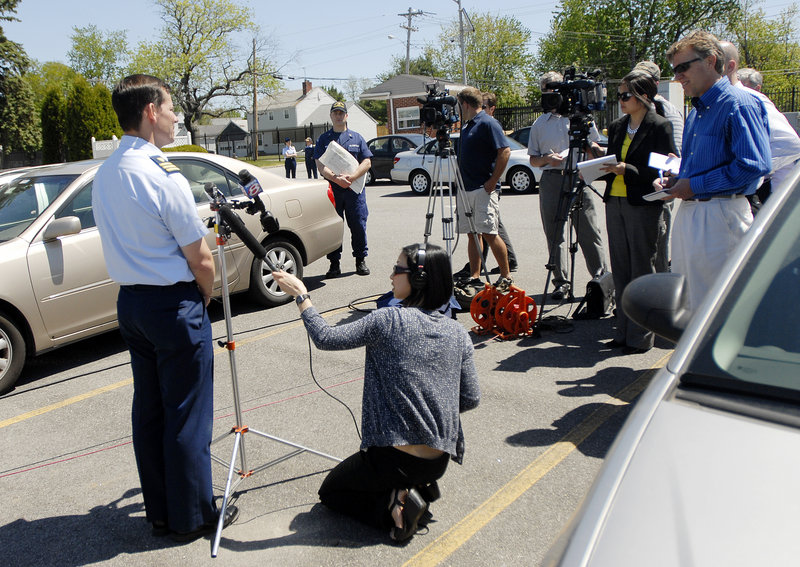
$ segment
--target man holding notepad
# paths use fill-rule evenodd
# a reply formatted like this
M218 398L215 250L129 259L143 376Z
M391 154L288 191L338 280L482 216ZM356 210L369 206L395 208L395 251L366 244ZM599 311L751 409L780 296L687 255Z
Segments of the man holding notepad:
M340 217L345 219L351 232L352 253L356 260L356 274L364 276L371 274L364 260L368 253L366 233L366 224L368 213L364 189L364 176L370 168L372 155L362 135L347 128L347 109L344 102L337 101L332 104L330 114L333 128L322 134L316 144L314 155L319 171L329 182L334 197L336 210ZM326 151L333 141L349 153L359 163L352 172L334 171L326 165ZM341 245L337 250L327 255L330 266L325 278L331 278L341 275L340 263L342 251Z

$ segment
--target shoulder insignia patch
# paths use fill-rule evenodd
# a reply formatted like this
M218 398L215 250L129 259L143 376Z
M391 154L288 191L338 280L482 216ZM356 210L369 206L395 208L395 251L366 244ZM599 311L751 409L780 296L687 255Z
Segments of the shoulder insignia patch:
M166 158L162 156L150 156L150 159L155 163L168 174L178 172L180 172L180 170L175 164L171 162Z

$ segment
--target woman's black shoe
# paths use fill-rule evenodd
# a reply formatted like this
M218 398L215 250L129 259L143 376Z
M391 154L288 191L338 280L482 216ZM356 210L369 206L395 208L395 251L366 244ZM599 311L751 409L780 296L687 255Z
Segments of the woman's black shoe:
M393 527L390 533L390 537L396 542L404 542L413 536L417 532L419 520L428 509L428 504L415 488L408 490L405 502L401 502L396 494L393 507L400 505L403 521L403 528Z
M169 534L170 538L174 541L180 543L186 543L194 541L205 536L216 532L217 522L203 524L198 528L189 532L173 532ZM225 519L223 524L223 528L227 527L231 524L238 518L239 512L238 508L233 505L228 505L225 512Z

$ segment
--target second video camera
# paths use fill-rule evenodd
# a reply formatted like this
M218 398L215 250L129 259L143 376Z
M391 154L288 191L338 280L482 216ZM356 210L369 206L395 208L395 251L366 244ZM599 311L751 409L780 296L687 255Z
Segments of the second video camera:
M424 97L418 97L417 100L423 105L420 111L420 120L425 126L432 127L437 129L457 123L459 118L455 110L457 100L455 96L450 96L446 90L439 92L435 83L426 85L427 95Z
M599 78L601 71L596 70L577 75L575 67L570 67L565 70L562 82L552 82L545 85L546 89L554 91L542 93L542 106L546 109L555 109L563 116L571 116L577 114L586 114L592 111L598 111L606 109L606 100L607 90L605 81Z

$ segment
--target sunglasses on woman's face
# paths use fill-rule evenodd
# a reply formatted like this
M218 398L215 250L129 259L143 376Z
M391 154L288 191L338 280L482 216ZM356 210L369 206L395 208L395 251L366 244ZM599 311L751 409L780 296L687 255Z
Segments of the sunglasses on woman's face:
M394 265L392 271L393 275L397 275L403 273L411 273L412 271L410 268L397 265Z
M620 92L618 95L619 100L626 102L635 96L632 92Z

